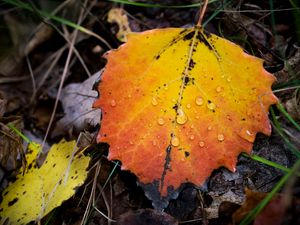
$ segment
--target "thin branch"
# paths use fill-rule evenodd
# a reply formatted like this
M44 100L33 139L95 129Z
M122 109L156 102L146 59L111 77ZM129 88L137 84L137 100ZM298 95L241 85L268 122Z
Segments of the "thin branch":
M208 2L208 0L204 0L204 3L202 8L198 10L200 11L200 13L198 21L196 26L199 27L201 27L203 18L207 8Z

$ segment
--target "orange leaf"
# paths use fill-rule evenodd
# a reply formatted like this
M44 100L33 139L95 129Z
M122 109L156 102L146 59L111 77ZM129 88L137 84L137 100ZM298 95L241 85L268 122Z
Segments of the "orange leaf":
M207 33L201 28L171 28L150 30L142 33L129 35L127 43L121 46L118 50L110 51L106 56L108 61L99 86L100 97L93 105L102 109L103 116L98 142L106 142L110 145L109 160L121 160L123 169L133 171L143 184L156 184L157 189L161 196L167 196L169 191L176 190L183 182L190 182L199 185L203 184L213 171L221 166L225 166L234 172L238 155L242 152L250 153L257 131L270 136L271 129L268 117L269 106L277 102L277 98L272 94L271 85L276 79L264 69L262 60L244 53L240 47L215 35Z

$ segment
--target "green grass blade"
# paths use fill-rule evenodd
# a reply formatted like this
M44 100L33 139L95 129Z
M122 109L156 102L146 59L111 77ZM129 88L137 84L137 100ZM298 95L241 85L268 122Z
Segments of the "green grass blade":
M288 120L290 122L294 125L299 132L300 132L300 126L289 114L286 110L285 110L283 105L279 103L278 105L277 103L277 107L278 109Z
M274 10L274 4L273 0L269 0L269 4L271 16L271 20L272 32L274 34L276 34L276 27L275 29L276 24Z
M270 110L274 125L274 128L277 132L283 139L284 141L291 151L293 153L299 158L300 158L300 153L298 149L291 143L288 137L287 138L283 131L275 115L273 108L271 106Z
M31 140L27 137L19 130L11 123L9 123L6 125L18 135L25 141L28 143L31 143Z
M295 32L297 36L298 41L300 41L300 18L299 1L295 1L295 3L293 0L289 0L290 3L295 10L293 10L293 14L294 22Z
M105 182L102 188L101 195L102 193L105 188L107 184L111 178L117 167L120 166L118 162L115 162L115 164L113 168Z
M291 170L281 165L266 159L255 154L249 155L248 155L244 153L243 156L245 156L259 162L272 167L275 168L279 169L285 172L289 172Z
M222 4L221 4L219 8L215 10L213 14L203 23L203 27L204 27L214 18L221 12L223 8L229 5L232 1L233 0L231 0L226 2Z
M278 193L283 186L286 182L300 167L300 158L294 165L290 171L283 176L270 193L253 209L248 214L241 222L240 225L247 225L251 223L256 217L267 205L272 199L276 193Z
M290 172L291 169L286 167L279 164L266 159L255 154L253 154L249 155L245 153L241 154L245 157L250 158L256 161L272 167L280 170L284 172ZM300 177L300 173L296 173L298 174L296 175Z
M25 3L17 0L1 0L4 2L15 6L21 9L24 9L29 11L33 13L37 13L42 17L47 19L51 19L55 21L73 28L78 30L89 35L94 37L98 39L102 42L110 49L112 48L108 42L107 42L101 37L95 33L87 29L86 28L66 19L51 14L42 10L36 9L36 8L31 6L29 3Z
M292 80L291 80L287 82L280 83L273 86L273 90L277 91L281 89L295 88L299 88L300 84L300 80L298 79L294 79Z
M191 4L185 5L171 5L157 4L145 3L132 1L124 0L109 0L107 1L118 3L129 5L137 6L140 7L157 8L189 8L200 7L203 3L204 2ZM212 3L217 1L219 0L210 0L209 3Z

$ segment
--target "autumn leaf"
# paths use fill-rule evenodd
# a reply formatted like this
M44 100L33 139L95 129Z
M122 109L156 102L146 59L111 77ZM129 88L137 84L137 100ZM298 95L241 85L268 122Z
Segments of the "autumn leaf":
M142 33L134 33L128 36L128 42L116 50L111 51L106 55L107 63L99 89L100 97L93 105L102 109L103 116L98 141L110 144L109 159L122 161L122 169L131 171L136 174L140 182L146 185L154 185L161 196L166 197L180 187L182 183L189 182L199 186L203 184L214 170L223 166L235 172L238 155L242 152L250 153L257 131L270 136L271 129L268 117L269 106L277 102L277 98L272 94L271 85L276 79L263 68L263 60L247 54L237 45L215 35L211 34L197 26L193 28L171 28L150 30Z
M107 21L110 23L116 23L118 26L118 31L116 35L116 36L120 41L125 42L127 41L127 36L131 31L131 27L130 29L129 23L126 12L124 9L120 8L113 8L108 12L108 16Z
M9 224L26 224L32 221L38 221L56 207L60 206L63 201L69 199L75 192L76 188L83 184L87 174L86 170L89 164L90 158L85 156L81 153L75 155L76 147L75 141L67 142L63 140L58 144L53 145L49 151L46 159L42 166L38 168L35 160L41 148L40 144L32 143L30 144L28 154L26 154L27 167L24 170L21 168L14 182L5 189L2 194L2 200L0 208L0 224L2 224L9 218Z

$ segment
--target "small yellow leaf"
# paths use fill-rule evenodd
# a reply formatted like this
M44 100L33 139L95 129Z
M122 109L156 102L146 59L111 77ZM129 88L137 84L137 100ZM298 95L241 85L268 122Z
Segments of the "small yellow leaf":
M64 139L60 143L52 146L44 163L39 169L37 166L35 160L41 148L40 144L32 143L29 146L28 154L26 154L27 165L24 172L22 168L16 178L16 181L10 185L7 189L3 191L2 196L3 200L0 207L0 224L4 223L5 220L9 219L9 224L26 224L32 221L37 221L50 212L54 208L59 206L63 201L68 199L75 193L75 189L84 183L87 175L86 169L89 164L90 158L85 156L81 153L75 154L76 150L77 150L75 141L66 142Z
M127 34L131 33L131 28L130 28L128 19L125 10L121 8L114 8L110 10L108 14L108 19L106 20L110 23L117 23L117 24L119 28L117 35L116 35L119 40L123 42L126 42L127 40Z

